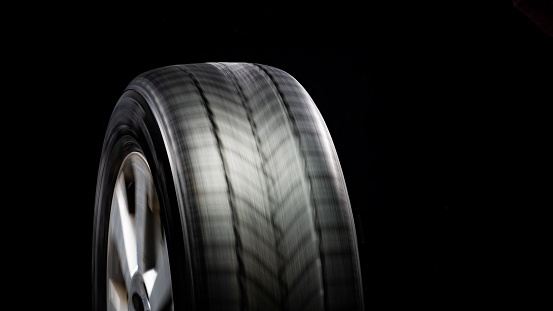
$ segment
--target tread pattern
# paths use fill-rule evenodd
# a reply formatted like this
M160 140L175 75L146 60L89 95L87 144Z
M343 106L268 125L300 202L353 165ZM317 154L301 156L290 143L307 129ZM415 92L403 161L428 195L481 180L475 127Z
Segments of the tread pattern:
M298 82L285 72L272 67L260 65L267 73L278 87L291 119L295 121L301 152L305 159L305 171L311 187L311 199L315 208L315 221L319 235L325 286L325 302L327 310L355 310L363 307L360 272L357 251L356 239L348 196L335 149L325 124L318 110L312 100Z
M310 274L315 274L310 278L312 283L307 285L319 288L320 271L294 268L303 268L300 264L300 260L310 260L315 264L318 258L314 248L314 237L309 214L309 203L305 198L307 191L307 186L301 177L296 172L301 169L301 159L294 145L293 134L286 117L284 108L277 91L264 77L262 72L252 66L244 68L240 65L227 64L229 72L243 83L241 90L244 95L246 106L249 112L252 125L258 131L254 133L262 161L264 175L270 186L268 194L270 216L278 259L278 276L280 291L281 310L297 309L299 300L292 297L300 296L299 292L302 288L296 285Z
M150 103L162 130L171 162L182 208L181 219L185 223L191 249L191 261L198 308L214 310L359 310L363 308L356 241L347 192L332 142L318 111L299 83L286 73L269 66L239 63L214 63L170 66L144 73L131 82L128 88L138 91Z

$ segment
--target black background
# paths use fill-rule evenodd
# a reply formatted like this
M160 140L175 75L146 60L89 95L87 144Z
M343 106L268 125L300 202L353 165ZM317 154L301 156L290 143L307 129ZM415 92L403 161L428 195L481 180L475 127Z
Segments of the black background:
M9 244L26 260L14 259L36 269L20 268L14 287L26 297L38 287L47 294L45 299L64 309L65 301L86 310L91 302L92 223L97 172L104 134L111 111L127 84L141 72L167 65L217 61L255 62L281 68L296 78L311 95L323 116L334 141L343 170L357 226L366 310L373 310L421 307L430 309L521 304L526 305L542 293L531 284L538 273L532 258L540 257L533 241L543 228L532 223L542 217L543 208L531 199L544 188L533 177L542 170L540 157L550 140L546 140L552 84L553 38L547 36L509 2L476 1L434 6L416 1L367 2L363 6L325 5L316 8L279 5L245 7L200 5L111 8L100 7L46 8L53 13L21 17L19 25L32 24L31 32L16 36L15 44L26 58L17 64L24 90L18 91L20 124L10 132L16 133L12 157L25 159L17 184L20 205L26 206L21 219L33 218L31 229L15 230Z

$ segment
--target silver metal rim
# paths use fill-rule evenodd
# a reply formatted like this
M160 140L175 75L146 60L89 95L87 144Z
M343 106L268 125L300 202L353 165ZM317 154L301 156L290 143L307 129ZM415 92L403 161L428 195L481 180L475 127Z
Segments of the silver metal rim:
M173 300L167 243L160 219L160 207L151 172L146 160L139 152L132 152L124 160L118 173L112 200L109 222L106 278L107 298L107 310L173 310Z

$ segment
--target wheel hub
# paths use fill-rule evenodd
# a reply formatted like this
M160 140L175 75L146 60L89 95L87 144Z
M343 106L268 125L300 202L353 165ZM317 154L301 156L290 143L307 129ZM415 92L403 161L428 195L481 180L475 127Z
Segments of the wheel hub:
M131 283L129 297L128 305L130 311L149 311L151 310L149 302L145 284L142 276L140 273L136 272L133 277Z

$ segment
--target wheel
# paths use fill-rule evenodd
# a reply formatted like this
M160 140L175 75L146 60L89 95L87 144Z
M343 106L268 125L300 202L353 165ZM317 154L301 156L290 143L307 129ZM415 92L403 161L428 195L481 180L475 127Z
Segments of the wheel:
M363 310L361 278L354 225L348 196L339 161L325 123L312 100L300 84L287 73L269 66L244 63L206 63L163 67L143 73L130 83L114 108L105 136L98 173L94 219L92 280L94 309L103 310Z

